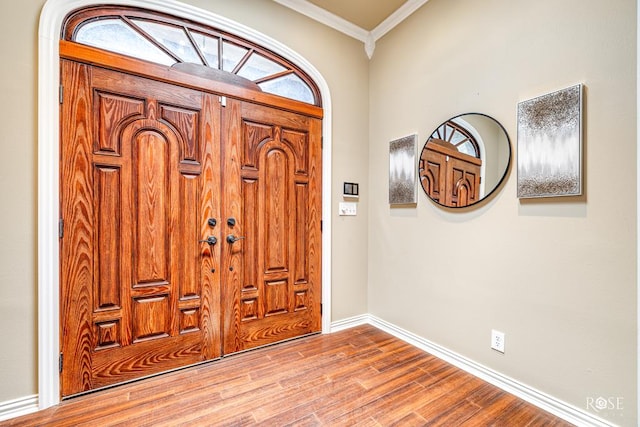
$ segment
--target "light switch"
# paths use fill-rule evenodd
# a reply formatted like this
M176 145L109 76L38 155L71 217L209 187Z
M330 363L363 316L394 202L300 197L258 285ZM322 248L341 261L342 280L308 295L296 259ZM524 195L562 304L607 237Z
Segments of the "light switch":
M342 216L356 216L357 214L357 203L353 202L340 202L339 205L339 215Z

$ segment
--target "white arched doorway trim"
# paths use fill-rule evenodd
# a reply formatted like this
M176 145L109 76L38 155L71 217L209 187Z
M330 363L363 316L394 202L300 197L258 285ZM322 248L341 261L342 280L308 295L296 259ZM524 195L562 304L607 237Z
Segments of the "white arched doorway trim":
M66 16L71 11L88 6L112 4L142 7L185 18L222 29L272 50L300 67L315 81L319 88L324 109L323 128L323 195L322 219L323 223L322 248L322 300L323 306L322 333L329 333L331 324L331 120L331 100L328 85L318 70L304 58L283 44L248 27L208 11L172 0L48 0L42 10L39 27L38 54L39 63L38 78L38 380L39 408L43 409L59 403L59 293L59 160L59 44L61 27Z

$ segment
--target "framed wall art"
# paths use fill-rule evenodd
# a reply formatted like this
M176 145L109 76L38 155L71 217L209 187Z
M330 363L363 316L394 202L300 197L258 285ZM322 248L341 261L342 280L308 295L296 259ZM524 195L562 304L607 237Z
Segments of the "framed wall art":
M518 103L517 112L517 198L531 198L565 196L576 196L582 194L582 118L583 87L581 83L561 90Z
M389 203L392 205L415 204L417 199L416 188L416 154L417 134L413 134L390 142L389 149Z

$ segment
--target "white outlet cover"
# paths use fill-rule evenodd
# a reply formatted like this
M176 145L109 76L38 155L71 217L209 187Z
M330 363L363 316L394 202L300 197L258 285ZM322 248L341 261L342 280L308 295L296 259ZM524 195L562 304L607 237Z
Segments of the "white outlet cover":
M496 330L492 330L491 333L491 348L499 352L504 353L505 351L505 334L502 332Z

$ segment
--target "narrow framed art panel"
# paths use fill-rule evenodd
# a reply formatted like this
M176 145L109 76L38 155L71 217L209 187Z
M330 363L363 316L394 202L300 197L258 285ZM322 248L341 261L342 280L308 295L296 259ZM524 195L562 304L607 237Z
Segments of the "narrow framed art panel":
M417 134L413 134L402 138L391 141L389 145L389 203L392 205L397 205L416 204L417 200L416 179L416 154Z
M583 188L582 165L583 149L582 136L583 85L580 84L518 103L517 113L517 198L533 198L581 195Z

